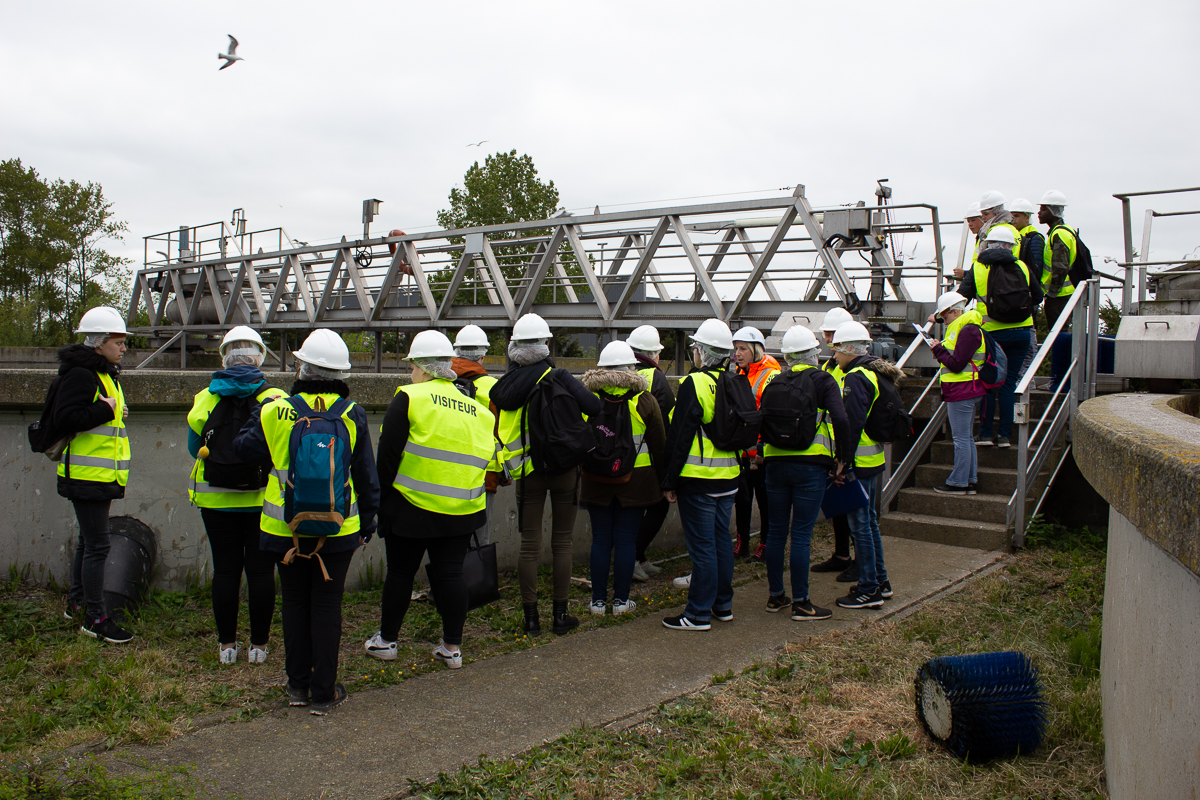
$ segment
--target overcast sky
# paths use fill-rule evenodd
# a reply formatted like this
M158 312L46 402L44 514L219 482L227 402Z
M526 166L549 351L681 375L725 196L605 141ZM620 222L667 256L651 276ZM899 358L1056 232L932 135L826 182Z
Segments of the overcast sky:
M131 231L123 250L141 264L141 235L229 218L231 208L244 207L252 229L283 225L293 237L316 242L359 231L362 198L385 199L375 230L432 225L449 192L482 151L510 150L531 154L543 179L554 179L564 206L578 209L726 194L735 199L774 195L777 188L803 182L814 205L869 201L877 178L890 178L897 202L932 202L954 219L987 188L1037 201L1047 188L1061 189L1069 198L1067 221L1080 226L1097 259L1120 253L1120 208L1113 192L1200 185L1200 3L1186 2L917 3L913 2L488 2L419 3L305 2L0 2L4 21L0 31L0 158L18 157L45 177L98 181ZM1175 258L1200 246L1200 218L1173 218L1156 222L1153 258ZM227 32L239 38L244 61L218 72ZM1153 199L1158 210L1200 208L1200 194ZM1140 241L1142 202L1135 207L1135 235ZM917 261L931 257L929 245L919 245Z

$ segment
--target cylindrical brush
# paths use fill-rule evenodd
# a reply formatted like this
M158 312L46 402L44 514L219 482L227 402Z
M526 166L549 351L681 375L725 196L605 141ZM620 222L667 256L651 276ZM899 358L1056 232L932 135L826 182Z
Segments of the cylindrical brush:
M1031 660L1019 651L932 658L918 670L915 682L916 714L928 734L956 755L976 763L1017 754L1029 754L1041 745L1046 724L1045 707L1037 672Z

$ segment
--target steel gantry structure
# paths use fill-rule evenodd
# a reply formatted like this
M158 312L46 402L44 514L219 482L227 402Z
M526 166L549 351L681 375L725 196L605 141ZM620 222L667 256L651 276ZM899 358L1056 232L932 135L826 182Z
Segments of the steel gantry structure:
M877 203L813 208L799 185L790 196L578 216L564 213L549 219L452 230L370 237L368 203L364 204L364 233L357 239L314 245L291 239L281 228L246 233L245 217L146 237L144 267L137 272L127 310L131 332L152 337L160 346L156 354L176 345L182 352L240 323L278 332L326 327L345 332L376 332L390 331L453 330L469 322L490 330L509 329L522 314L536 311L554 328L617 336L647 322L665 330L684 330L711 316L735 325L773 323L786 313L815 322L828 307L845 304L870 321L891 326L905 339L903 323L923 321L933 303L914 301L904 277L936 278L936 287L944 287L941 235L942 222L933 204L889 204L890 190L880 184ZM930 226L936 255L928 264L903 264L889 243L893 234L923 231ZM855 284L869 286L861 298Z

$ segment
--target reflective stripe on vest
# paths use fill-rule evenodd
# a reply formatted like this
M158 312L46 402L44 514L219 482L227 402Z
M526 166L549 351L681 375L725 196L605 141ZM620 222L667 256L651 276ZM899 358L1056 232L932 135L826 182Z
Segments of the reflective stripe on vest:
M867 411L862 432L855 451L854 467L870 468L883 466L885 462L884 446L871 438L865 430L865 422L879 396L879 389L878 378L875 372L863 366L859 366L851 370L847 375L859 373L866 377L874 390L874 395Z
M107 483L115 482L122 486L127 486L131 454L130 443L124 421L125 400L122 389L108 373L96 373L100 386L96 389L93 402L99 402L101 397L115 398L114 419L110 422L76 434L70 439L57 468L57 475L74 480Z
M449 380L435 379L427 382L400 387L409 397L409 435L393 485L413 505L432 512L451 515L465 515L483 511L485 507L484 487L485 473L495 454L494 417L482 404L462 394Z
M514 410L500 410L497 431L501 446L499 458L509 476L514 479L523 477L534 470L529 456L530 436L527 429L522 434L521 425L525 407ZM551 371L550 367L536 380L539 384Z
M290 463L290 435L296 419L295 409L287 402L287 398L278 398L263 404L260 413L260 422L271 457L272 465L264 495L260 525L262 532L291 539L294 535L284 520L284 502L283 489L286 484ZM353 479L349 477L350 493L350 507L341 527L335 537L357 534L361 525ZM303 392L298 395L313 409L328 409L341 398L335 393L312 394ZM350 416L355 406L352 401L343 413L342 419L347 428L352 453L356 445L358 432L357 426Z
M834 457L834 438L828 410L818 407L818 413L815 436L811 445L803 450L789 450L765 443L763 449L764 458L784 456L817 456ZM815 368L809 365L799 364L793 367L790 371L797 372Z
M1042 283L1045 291L1048 296L1052 277L1052 242L1056 238L1066 244L1069 252L1070 266L1074 265L1077 255L1077 241L1075 231L1066 225L1060 225L1051 229L1046 238L1043 250L1043 260ZM1073 294L1075 287L1068 274L1064 281L1062 287L1055 297L1065 297Z
M221 487L213 487L203 480L203 460L197 458L190 473L189 497L193 505L202 508L220 509L235 508L258 508L263 506L265 489L232 489ZM187 417L189 428L199 436L221 397L206 389L196 394L193 406ZM287 396L285 392L275 387L265 386L255 396L255 400L260 403ZM281 483L286 482L286 470Z
M987 282L991 267L977 261L973 268L973 274L976 293L976 305L975 309L982 317L982 326L984 330L991 331L1033 326L1033 319L1031 315L1021 322L1013 323L1001 322L988 317L986 306L983 300L987 293ZM1031 280L1028 267L1022 262L1018 260L1016 263L1026 278L1027 283Z
M975 381L979 369L986 360L986 344L981 337L981 341L977 351L972 355L971 363L960 372L949 372L943 364L940 375L940 383L947 383ZM963 313L947 326L944 339L942 343L945 349L953 353L955 349L957 339L961 331L966 325L971 324L982 326L982 318L977 310L970 310Z
M693 438L687 458L680 474L684 477L706 479L724 479L735 478L740 475L740 467L737 453L716 448L701 427ZM716 380L706 372L695 371L681 379L681 384L689 380L693 382L697 399L702 408L702 424L711 423L715 410L715 396Z

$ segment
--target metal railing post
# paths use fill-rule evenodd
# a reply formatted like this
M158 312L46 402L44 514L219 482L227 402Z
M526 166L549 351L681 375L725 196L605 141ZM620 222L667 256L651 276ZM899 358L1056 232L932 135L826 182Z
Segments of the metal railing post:
M1017 478L1014 529L1012 544L1015 549L1023 547L1025 536L1025 508L1027 489L1027 478L1029 439L1029 408L1030 390L1028 386L1020 398L1019 413L1013 421L1017 426Z
M1085 293L1076 304L1072 312L1072 351L1073 357L1083 368L1079 370L1072 380L1070 404L1071 408L1069 416L1073 421L1079 404L1086 399L1087 351L1087 331L1086 331L1088 292L1091 282L1086 282L1078 290Z
M1131 212L1130 201L1128 197L1120 197L1122 208L1122 214L1124 249L1124 259L1127 264L1133 261ZM1132 268L1127 266L1125 282L1122 291L1122 315L1130 315L1133 295L1132 278Z
M1099 278L1088 281L1088 351L1087 374L1089 378L1087 386L1087 395L1085 399L1093 399L1096 395L1097 378L1099 363L1099 309L1100 303Z

